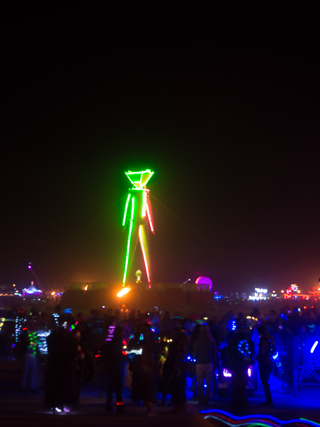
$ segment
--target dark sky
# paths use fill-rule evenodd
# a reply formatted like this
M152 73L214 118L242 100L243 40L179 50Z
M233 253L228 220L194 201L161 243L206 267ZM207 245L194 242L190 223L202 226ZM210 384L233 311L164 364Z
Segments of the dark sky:
M121 283L126 236L121 227L121 216L129 183L123 171L150 167L155 173L148 185L151 192L156 234L150 238L154 282L183 282L200 274L210 276L217 292L250 291L257 285L278 290L296 282L304 291L316 285L320 276L319 171L319 112L319 12L309 3L287 6L271 2L227 2L223 6L210 2L187 1L166 5L162 2L110 2L103 6L88 4L82 8L44 4L41 10L15 4L13 9L2 14L1 31L2 82L1 89L1 187L0 282L25 286L33 278L26 265L31 261L42 286L46 289L72 281L97 281ZM138 252L135 268L142 267Z

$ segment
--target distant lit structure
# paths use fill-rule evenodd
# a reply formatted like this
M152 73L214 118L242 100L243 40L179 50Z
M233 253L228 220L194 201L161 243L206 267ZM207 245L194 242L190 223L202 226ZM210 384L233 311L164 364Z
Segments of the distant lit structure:
M19 293L18 289L17 289L15 284L13 284L12 287L9 285L0 285L0 297L19 297L23 296Z
M24 288L22 291L23 298L24 297L30 295L41 295L42 293L42 291L38 289L35 288L34 283L32 280L31 285L29 288Z
M313 290L309 292L310 297L315 298L316 298L320 299L320 280L319 278L319 282L318 286L313 287L312 289Z
M300 290L298 289L298 285L296 284L291 284L288 289L284 292L280 291L283 293L283 297L286 299L302 299L309 300L310 298L314 298L315 295L312 295L311 291L309 294L302 294Z
M255 291L253 295L249 295L249 300L266 300L267 298L268 289L262 288L255 288Z
M145 266L146 274L149 287L151 287L151 277L149 251L147 235L148 228L154 233L154 227L152 218L151 207L149 196L149 190L145 187L154 172L148 169L143 171L135 172L129 171L125 173L133 186L129 191L125 207L122 226L128 228L125 261L123 277L123 286L125 286L133 259L138 239L139 239Z
M212 289L212 282L210 278L204 276L200 276L196 279L195 283L198 285L198 289L200 290L207 291L211 291Z

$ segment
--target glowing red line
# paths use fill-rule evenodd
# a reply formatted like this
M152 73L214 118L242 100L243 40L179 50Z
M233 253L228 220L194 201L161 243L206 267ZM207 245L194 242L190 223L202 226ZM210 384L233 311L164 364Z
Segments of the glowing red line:
M154 232L153 222L152 221L150 213L148 203L147 205L147 209L146 207L148 219L150 226L151 231Z

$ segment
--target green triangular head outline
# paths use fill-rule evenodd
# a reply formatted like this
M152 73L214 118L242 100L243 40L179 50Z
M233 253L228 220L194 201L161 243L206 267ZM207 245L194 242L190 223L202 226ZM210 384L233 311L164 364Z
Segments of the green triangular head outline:
M150 179L154 172L149 169L148 169L144 171L134 172L130 171L126 172L125 173L128 178L132 184L133 188L137 188L140 189L144 188Z

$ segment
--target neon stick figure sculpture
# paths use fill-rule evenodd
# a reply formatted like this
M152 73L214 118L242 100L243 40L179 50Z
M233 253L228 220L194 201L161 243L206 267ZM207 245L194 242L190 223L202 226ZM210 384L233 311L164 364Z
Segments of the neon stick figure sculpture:
M124 215L122 223L123 227L129 226L128 231L125 262L123 280L123 287L125 285L132 263L138 240L139 239L144 261L147 278L150 287L151 280L150 263L147 235L147 225L154 234L154 229L151 210L151 206L149 198L149 190L145 187L154 172L150 170L144 170L146 171L134 172L129 171L125 173L133 186L129 191L125 207Z

